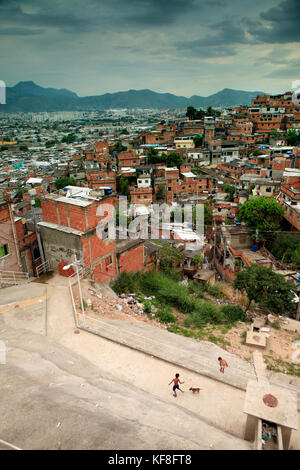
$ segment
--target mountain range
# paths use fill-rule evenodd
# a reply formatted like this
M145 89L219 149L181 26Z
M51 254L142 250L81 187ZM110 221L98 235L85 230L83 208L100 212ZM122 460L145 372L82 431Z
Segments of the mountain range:
M189 98L168 93L158 93L148 89L140 90L131 90L113 93L107 93L100 95L83 97L79 97L76 93L65 89L45 88L38 85L31 81L22 81L12 87L6 87L6 105L0 105L0 112L36 112L102 110L116 108L141 108L164 109L184 109L188 106L193 106L197 108L210 106L221 107L228 107L242 105L250 105L251 99L263 93L258 91L254 92L230 89L226 88L218 92L207 97L194 95Z

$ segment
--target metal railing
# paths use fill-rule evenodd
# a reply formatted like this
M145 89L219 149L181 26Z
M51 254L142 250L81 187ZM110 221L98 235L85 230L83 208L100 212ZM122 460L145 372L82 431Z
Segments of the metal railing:
M36 267L36 276L39 278L41 274L41 273L45 273L49 271L51 268L51 266L49 260L46 260L46 261L42 263Z

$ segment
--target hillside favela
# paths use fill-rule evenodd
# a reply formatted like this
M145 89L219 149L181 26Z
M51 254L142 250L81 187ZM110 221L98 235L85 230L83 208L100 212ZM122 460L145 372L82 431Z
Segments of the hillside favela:
M189 0L122 2L29 1L26 5L16 0L0 4L0 450L97 450L102 463L137 467L200 463L201 451L261 451L300 450L300 12L297 0L240 2Z

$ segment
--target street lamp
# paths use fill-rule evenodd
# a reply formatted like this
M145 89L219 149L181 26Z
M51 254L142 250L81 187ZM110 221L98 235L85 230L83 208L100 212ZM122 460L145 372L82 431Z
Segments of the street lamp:
M81 286L80 279L79 271L80 261L78 260L77 259L75 255L75 262L64 266L63 269L63 270L67 271L65 270L71 269L69 268L73 266L77 269L76 270L78 281L78 285L79 289L81 306L83 314L83 319L84 327L86 327L86 322L84 306L83 301Z

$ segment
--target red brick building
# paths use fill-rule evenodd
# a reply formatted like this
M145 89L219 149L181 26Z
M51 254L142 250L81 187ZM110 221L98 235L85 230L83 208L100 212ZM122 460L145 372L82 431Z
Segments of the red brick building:
M131 203L136 204L150 205L152 202L152 188L150 187L144 188L146 187L139 187L141 188L135 187L130 187L130 189Z
M93 199L91 190L84 188L70 187L71 194L68 198L60 193L48 195L42 203L44 221L39 223L43 239L46 259L50 260L51 264L55 269L63 261L69 264L74 262L75 255L80 260L82 267L88 269L91 278L102 283L108 282L122 272L126 270L144 270L143 240L134 240L134 253L132 240L126 240L119 242L110 237L106 227L102 232L102 237L99 237L99 224L102 219L112 217L112 213L104 205L109 204L114 207L117 201L115 196L104 196ZM101 205L104 216L100 216L99 209Z
M35 267L41 263L40 254L35 231L29 229L25 218L15 216L9 202L2 202L0 205L0 271L7 271L26 272L31 276L35 276Z
M120 169L123 167L136 167L140 166L141 156L137 155L132 151L128 151L124 152L120 152L117 157L118 159L118 168Z
M300 169L286 169L283 174L283 182L281 186L280 199L279 198L280 203L284 206L285 210L284 215L285 219L289 222L292 230L300 230Z

